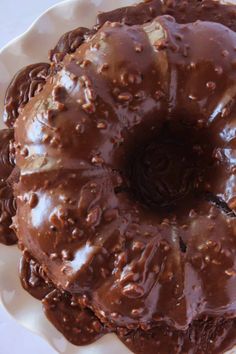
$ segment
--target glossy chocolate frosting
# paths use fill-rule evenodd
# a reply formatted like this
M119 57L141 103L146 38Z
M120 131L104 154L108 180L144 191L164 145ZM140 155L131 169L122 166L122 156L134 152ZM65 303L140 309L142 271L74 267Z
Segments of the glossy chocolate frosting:
M14 162L13 140L14 134L13 129L5 129L0 131L0 243L4 244L9 245L15 244L17 239L15 233L11 227L12 223L12 218L15 214L15 202L13 194L13 189L12 187L13 183L17 181L16 175L19 175L14 168L15 163Z
M90 32L86 29L78 29L65 35L51 53L51 59L59 65L34 93L19 91L15 94L17 85L13 82L8 92L6 102L16 102L12 109L6 110L5 120L11 123L15 120L16 163L20 171L20 181L15 187L17 210L15 226L21 247L26 251L21 268L23 286L35 296L42 299L48 317L69 340L76 344L85 344L94 340L107 331L114 331L136 353L222 353L235 344L236 278L235 258L236 246L235 143L236 23L236 7L209 1L149 1L139 5L99 15L97 26ZM25 75L23 70L15 79L17 83Z
M23 108L31 98L41 91L51 70L51 65L47 63L38 63L36 64L32 64L18 72L12 80L7 90L5 97L5 101L3 117L4 123L11 129L7 130L7 129L0 131L0 146L1 164L0 173L1 179L0 204L0 243L11 245L17 243L17 237L14 228L14 224L12 220L16 211L15 199L13 193L14 184L18 182L19 176L19 169L15 165L15 154L13 145L14 139L14 132L13 127L16 119ZM21 152L25 155L25 150Z

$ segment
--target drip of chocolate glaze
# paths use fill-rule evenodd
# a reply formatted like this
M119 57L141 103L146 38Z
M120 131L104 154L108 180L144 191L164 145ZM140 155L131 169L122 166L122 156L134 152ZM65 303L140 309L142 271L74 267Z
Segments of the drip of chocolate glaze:
M50 282L42 268L29 254L26 250L21 258L19 270L20 275L21 283L24 289L34 297L39 300L42 300L47 295L55 289L54 285Z
M87 36L91 34L93 32L92 31L86 28L84 28L80 27L76 29L69 32L68 32L62 36L55 47L49 53L50 60L56 63L57 63L61 62L64 58L66 54L70 54L76 51L77 48L83 43Z
M37 64L29 65L16 74L9 86L5 96L5 104L3 118L5 123L9 128L13 127L15 121L19 114L21 109L26 105L29 100L42 90L43 87L50 72L50 64L46 63L39 63Z
M52 322L57 329L72 343L79 346L83 345L90 344L98 339L109 331L100 321L94 314L91 310L85 307L83 308L78 301L75 296L73 296L68 293L56 289L48 294L43 300L43 306L48 319Z
M89 308L86 307L86 303L83 298L78 298L62 290L56 289L52 282L47 277L43 269L30 255L26 250L21 259L19 271L21 282L23 287L30 295L39 300L42 300L43 306L45 313L48 318L61 333L72 343L79 346L89 344L95 341L103 335L109 332L109 331L100 321Z

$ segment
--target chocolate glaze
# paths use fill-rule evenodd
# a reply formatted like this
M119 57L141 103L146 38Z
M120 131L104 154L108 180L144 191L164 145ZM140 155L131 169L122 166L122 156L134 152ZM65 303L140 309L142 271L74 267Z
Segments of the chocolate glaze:
M10 84L6 93L5 100L5 106L3 118L6 125L10 128L12 128L16 119L18 116L22 108L26 105L29 100L42 90L43 86L45 83L46 79L49 75L50 69L50 65L46 63L37 63L24 68L19 72L15 76Z
M18 182L20 173L18 167L15 167L13 142L14 140L14 130L12 129L0 131L1 137L0 147L1 161L1 178L2 178L0 194L0 209L1 213L0 222L0 243L8 245L16 244L17 240L12 219L14 216L16 211L15 200L13 193L14 184ZM14 123L23 107L26 105L29 100L42 90L43 87L50 72L50 64L44 63L40 63L38 64L34 64L22 69L21 71L16 74L9 86L5 96L5 101L3 119L6 125L10 128L14 127Z
M12 218L15 214L15 203L11 183L13 176L14 162L14 158L13 153L11 147L13 140L14 131L9 129L10 130L5 129L0 131L0 243L4 244L9 245L15 244L17 239L15 233L11 228Z
M63 333L66 338L72 343L79 346L89 344L97 340L108 331L90 309L81 307L76 298L71 295L71 294L57 290L54 290L44 298L43 303L44 309L47 316L59 331Z
M47 81L42 91L24 107L15 124L16 152L17 165L21 172L20 180L16 187L17 207L16 229L21 245L40 263L40 268L58 289L47 295L44 301L47 316L64 335L75 344L84 344L93 340L107 329L117 332L124 342L136 353L152 352L165 353L222 353L236 344L235 327L236 280L235 259L235 140L234 135L236 34L230 30L235 30L235 6L224 6L211 1L171 1L165 2L151 1L143 4L98 16L98 32L85 40L79 30L63 37L51 56L57 62L63 59L62 69ZM24 263L22 277L29 280L35 267L30 260ZM163 14L172 14L179 22L187 23L198 19L212 21L181 25L168 16L153 18ZM96 318L100 330L81 332L85 320L87 329ZM36 297L42 298L43 282L37 291L30 291ZM80 306L72 311L71 298ZM24 287L29 289L29 281L23 280ZM77 317L82 323L74 323ZM79 32L78 42L74 35ZM72 54L64 56L66 50ZM63 314L67 318L63 325Z
M28 253L29 252L25 252L21 259L19 269L21 282L24 289L28 292L34 297L41 300L55 289L54 285L50 282L42 268Z
M37 299L42 300L44 310L47 316L57 329L62 332L69 341L76 345L84 345L89 344L95 341L104 334L109 332L108 328L105 328L93 312L86 307L86 302L83 298L79 299L75 296L62 290L56 289L47 277L41 266L32 258L28 252L24 252L20 264L20 278L24 289Z

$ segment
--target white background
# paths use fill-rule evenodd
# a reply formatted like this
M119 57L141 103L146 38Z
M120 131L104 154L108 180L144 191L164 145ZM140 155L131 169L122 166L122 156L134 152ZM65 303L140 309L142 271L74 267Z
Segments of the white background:
M39 15L49 7L59 2L59 0L0 0L0 48L7 44L11 40L26 30ZM56 352L49 347L46 343L36 336L30 333L15 323L15 321L11 319L0 304L0 354L55 354Z

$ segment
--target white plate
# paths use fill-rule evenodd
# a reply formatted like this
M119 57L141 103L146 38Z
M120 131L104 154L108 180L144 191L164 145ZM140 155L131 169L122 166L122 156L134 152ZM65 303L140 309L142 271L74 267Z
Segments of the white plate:
M42 61L47 61L47 54L49 49L53 48L60 36L71 29L81 26L90 27L94 25L97 13L100 11L108 11L115 8L132 4L135 0L69 0L61 3L51 8L46 12L22 35L10 43L0 51L0 114L2 114L3 108L4 94L11 79L16 72L23 67L29 64ZM70 344L47 320L42 310L41 302L34 299L26 292L22 289L17 272L20 255L17 247L7 247L0 244L0 301L12 317L16 319L20 324L44 338L55 349L60 353L75 354L128 354L130 352L118 339L115 335L107 335L103 337L94 344L84 347L77 347ZM236 353L236 351L231 351L231 354Z

